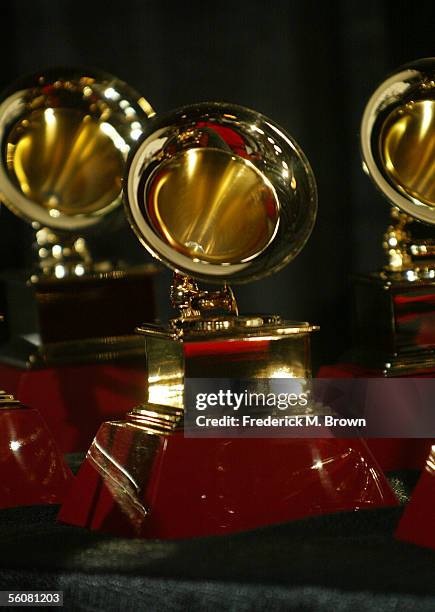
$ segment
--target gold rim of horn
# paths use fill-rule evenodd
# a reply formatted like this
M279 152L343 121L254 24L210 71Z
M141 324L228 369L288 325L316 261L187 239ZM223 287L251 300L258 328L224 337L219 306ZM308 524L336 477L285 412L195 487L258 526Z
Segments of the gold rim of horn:
M147 126L140 142L130 155L127 166L124 189L126 210L132 226L140 241L151 254L172 269L192 277L214 283L230 282L241 283L257 279L277 271L291 261L301 250L311 234L317 212L317 194L314 176L308 161L297 143L276 124L266 117L250 109L228 103L206 102L181 108L155 119Z
M435 58L425 58L408 64L399 68L378 86L366 105L361 124L361 148L364 168L378 188L391 204L415 219L431 224L435 224Z
M0 123L2 159L0 163L0 199L16 214L31 223L58 230L77 231L94 225L121 204L122 178L128 153L141 135L145 125L154 112L148 102L133 89L115 76L98 70L75 68L59 68L40 72L15 82L0 100Z

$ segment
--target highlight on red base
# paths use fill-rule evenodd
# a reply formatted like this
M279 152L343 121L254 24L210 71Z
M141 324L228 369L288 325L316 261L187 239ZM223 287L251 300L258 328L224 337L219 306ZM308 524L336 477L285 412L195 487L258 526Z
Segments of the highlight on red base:
M73 478L72 473L65 463L46 425L37 410L25 407L11 396L0 390L0 509L21 506L55 504L61 504Z

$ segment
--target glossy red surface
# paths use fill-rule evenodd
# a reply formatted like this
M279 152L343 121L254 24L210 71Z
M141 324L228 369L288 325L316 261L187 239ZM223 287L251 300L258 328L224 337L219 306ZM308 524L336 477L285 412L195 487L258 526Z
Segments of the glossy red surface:
M427 438L412 439L392 438L374 438L365 440L382 469L386 471L390 471L408 469L422 469L424 465L432 444L431 439ZM326 366L321 367L318 373L318 378L347 378L362 377L371 378L379 376L379 372L366 369L354 364L336 364L338 365Z
M433 292L426 289L422 292L417 291L395 294L393 298L395 314L395 324L398 334L403 336L409 344L410 337L414 339L413 344L417 347L432 349L435 347L435 296Z
M0 378L2 385L24 404L29 405L38 410L46 422L60 450L64 453L86 451L89 447L98 428L104 421L123 417L131 409L144 401L146 385L146 376L143 359L134 364L97 364L46 368L38 370L24 370L0 364Z
M63 459L45 423L36 409L20 408L0 408L0 508L7 508L25 505L56 504L62 503L66 492L71 484L73 476Z
M414 490L411 498L406 507L395 535L398 539L407 541L425 547L435 548L435 446L433 446L425 467L419 481Z
M235 532L319 514L396 505L397 501L384 476L364 443L360 440L310 439L187 439L181 433L159 438L125 422L103 424L58 516L60 521L116 534L148 538L182 538Z

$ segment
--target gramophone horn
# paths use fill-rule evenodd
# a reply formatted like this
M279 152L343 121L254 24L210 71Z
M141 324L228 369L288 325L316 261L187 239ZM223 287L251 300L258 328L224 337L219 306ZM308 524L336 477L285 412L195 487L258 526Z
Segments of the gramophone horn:
M223 103L202 103L184 107L150 122L135 153L130 158L125 187L126 207L133 228L144 245L151 253L171 268L190 276L210 282L242 283L268 275L283 267L299 253L312 231L317 209L317 196L314 176L307 160L297 143L272 121L257 112L235 105Z
M435 225L435 58L428 58L404 65L382 82L371 97L365 109L361 126L361 144L364 167L378 188L389 201L403 212L418 220Z
M2 157L0 163L0 199L17 214L29 222L57 230L78 231L93 226L121 204L121 180L129 150L139 137L147 120L153 113L151 106L139 94L118 78L104 72L86 69L62 68L34 74L17 82L4 93L0 101L0 128Z

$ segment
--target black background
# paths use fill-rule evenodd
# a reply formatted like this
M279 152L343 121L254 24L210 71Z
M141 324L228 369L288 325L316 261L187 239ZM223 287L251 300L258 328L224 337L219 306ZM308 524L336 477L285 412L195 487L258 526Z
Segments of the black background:
M21 75L57 65L80 65L100 68L118 76L139 90L159 112L202 100L230 101L256 109L278 122L299 142L310 161L318 181L319 211L316 229L302 254L287 269L262 281L236 289L242 311L276 312L292 319L309 320L323 327L314 342L315 362L335 360L350 343L349 273L374 270L383 264L381 241L389 210L360 168L358 129L364 105L374 88L392 70L409 60L434 55L435 3L431 0L388 2L384 0L295 0L192 2L128 0L122 1L38 0L1 3L2 22L0 87L4 87ZM29 231L25 224L1 209L0 267L22 265L25 259ZM136 260L148 259L128 229L124 233L106 237L103 247ZM170 274L164 274L159 292L160 313L167 313L165 293Z

